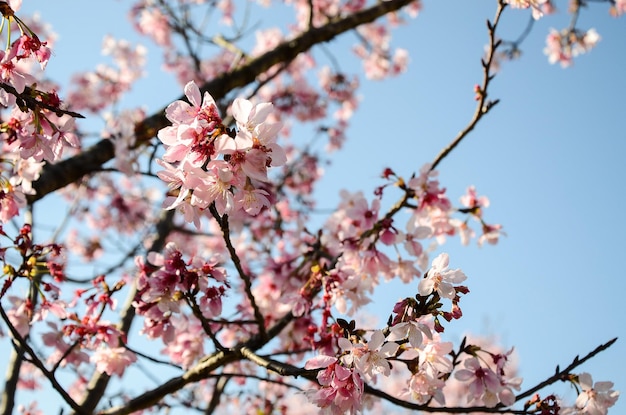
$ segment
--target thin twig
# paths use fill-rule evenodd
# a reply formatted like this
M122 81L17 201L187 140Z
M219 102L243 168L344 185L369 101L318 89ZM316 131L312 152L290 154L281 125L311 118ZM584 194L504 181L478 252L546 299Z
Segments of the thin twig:
M142 352L137 351L137 350L132 348L125 343L123 343L122 346L131 352L153 363L170 366L177 369L182 370L182 367L173 363L169 361L161 360L150 356Z
M220 216L213 202L210 206L209 210L218 223L223 234L223 239L235 267L240 277L244 283L244 289L247 298L253 310L254 315L257 322L259 333L262 337L266 337L265 324L265 319L260 310L251 289L252 285L250 277L244 270L239 256L231 241L229 224L227 215Z
M617 341L616 337L604 344L600 345L581 359L576 356L570 365L560 371L558 365L554 375L532 388L516 396L516 401L518 401L532 395L539 390L559 380L565 380L572 370L579 366L596 355L612 346Z
M438 165L475 127L484 115L485 115L500 101L496 100L492 101L487 101L489 85L494 76L491 71L492 64L494 60L496 51L500 43L496 38L496 30L500 20L501 15L506 6L503 0L499 0L495 16L493 22L487 21L487 25L489 34L489 44L486 58L482 60L483 72L483 77L482 84L478 93L478 100L474 114L468 125L453 139L451 143L440 152L434 160L430 169L432 172Z

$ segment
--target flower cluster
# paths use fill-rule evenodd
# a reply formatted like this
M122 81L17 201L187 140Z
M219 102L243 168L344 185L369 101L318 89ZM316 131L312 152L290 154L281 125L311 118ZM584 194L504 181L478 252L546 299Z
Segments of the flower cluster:
M511 389L515 389L519 390L521 382L519 378L509 380L505 376L504 370L502 369L495 371L474 356L463 361L464 368L455 372L455 378L461 381L469 383L469 392L467 396L467 402L477 401L489 407L493 407L499 403L509 406L515 404L515 395Z
M576 380L580 388L580 393L575 402L573 407L566 408L560 413L563 415L606 415L609 408L615 404L619 396L619 391L613 390L613 382L607 381L593 382L592 376L588 373L582 373L578 375Z
M509 4L513 8L520 8L524 9L531 8L532 10L532 14L534 19L538 19L542 17L545 13L549 13L553 7L550 0L505 0L505 3Z
M185 216L186 222L193 222L199 229L201 213L213 204L220 215L242 210L251 215L257 215L261 209L270 205L271 194L261 186L268 181L267 167L283 165L286 161L285 151L276 142L281 125L268 119L272 111L272 104L264 103L253 105L249 100L237 99L232 104L232 113L238 127L235 133L223 124L214 99L207 93L202 97L198 86L192 81L185 86L185 94L190 102L176 101L167 107L166 116L174 124L159 131L158 137L167 148L160 165L166 168L157 175L168 184L170 195L165 202L166 209L178 208Z
M457 294L457 289L451 284L457 284L462 282L467 278L463 272L459 269L453 270L448 269L449 259L448 255L444 253L436 257L432 262L432 266L424 278L420 280L418 287L418 291L421 296L426 296L435 291L443 298L454 299Z
M549 62L552 64L559 62L562 67L567 67L573 64L573 58L589 51L600 41L600 36L593 28L585 32L578 30L571 30L567 29L560 32L552 28L546 39L546 46L543 51L548 57Z
M381 24L372 23L370 24L361 26L358 30L363 39L367 39L369 43L356 45L353 50L356 55L363 60L364 71L367 78L378 80L397 75L404 72L407 68L409 59L408 52L404 49L398 49L392 51L390 45L390 34L386 26Z
M347 413L354 414L358 412L362 406L362 400L364 389L364 382L361 376L357 370L344 366L336 358L328 356L321 355L307 361L305 368L310 369L326 368L318 373L317 379L321 387L320 389L311 389L306 392L308 399L319 407L323 408L331 414L335 415L339 415Z
M317 374L321 389L306 392L310 401L332 413L341 413L347 410L361 410L363 403L355 403L362 393L363 388L354 386L353 379L375 383L379 374L387 377L391 375L394 368L392 361L397 360L410 363L412 373L405 385L405 395L409 396L420 403L424 403L434 398L442 405L445 401L441 390L445 381L441 379L452 371L453 365L447 356L452 350L452 343L441 342L437 332L442 330L436 316L451 314L440 311L442 305L440 298L449 298L457 308L459 314L449 318L460 318L457 291L468 292L464 287L451 285L464 281L465 275L459 270L447 270L448 258L446 254L442 254L433 261L432 267L418 285L419 296L415 298L407 298L397 303L394 309L396 317L390 320L390 326L384 330L374 330L369 341L365 342L352 323L339 323L344 330L334 330L337 340L336 357L327 355L329 348L320 348L321 354L309 360L305 367L309 369L326 368Z
M63 109L54 87L38 80L35 76L34 66L44 70L52 53L47 41L42 41L28 25L14 14L21 5L20 1L0 2L0 12L3 16L0 31L7 29L7 48L0 51L0 107L11 109L0 124L0 149L2 153L0 160L0 222L5 223L19 214L19 210L26 205L25 195L30 195L35 193L31 185L39 176L44 161L52 162L60 159L64 150L69 147L80 148L80 142L75 132L75 118ZM12 42L12 33L18 31L20 35ZM32 25L36 26L39 22L35 21Z
M137 282L138 291L134 305L138 313L144 317L144 325L143 332L151 338L162 338L165 343L180 342L188 324L182 324L182 310L184 306L190 305L199 318L212 318L220 315L222 310L222 299L228 288L225 271L219 266L217 257L210 261L203 261L198 257L194 257L187 262L183 260L183 254L174 243L170 242L166 247L163 254L153 252L149 254L147 264L140 256L136 260L140 273ZM179 316L179 324L173 324L174 316ZM197 299L197 293L202 295Z

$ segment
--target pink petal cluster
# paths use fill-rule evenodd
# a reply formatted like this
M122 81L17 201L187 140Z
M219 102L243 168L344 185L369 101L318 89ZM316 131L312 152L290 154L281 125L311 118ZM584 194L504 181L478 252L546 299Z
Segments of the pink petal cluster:
M343 337L338 339L338 344L345 354L340 359L347 367L353 367L361 374L364 379L373 379L377 373L385 376L389 376L391 369L391 365L388 359L396 354L399 347L397 343L390 341L386 341L385 336L381 330L376 330L372 335L370 341L365 344L360 343L356 344Z
M591 50L601 39L598 33L593 29L583 32L576 30L568 30L558 31L552 28L546 39L546 46L543 51L548 57L548 61L552 64L559 62L562 67L567 67L573 64L573 58L577 56L585 53Z
M475 357L467 358L463 363L464 369L458 370L455 374L455 378L463 382L469 382L469 393L467 397L467 402L478 401L483 403L488 407L493 407L500 403L509 406L515 404L515 396L512 390L512 386L519 390L519 382L509 383L499 374L486 365L482 365L479 359Z
M532 10L532 15L534 19L540 19L544 14L544 9L549 6L551 0L505 0L505 3L509 4L513 8L520 8L524 9L531 8Z
M127 349L122 347L113 348L103 347L96 350L96 352L92 355L90 361L96 365L96 370L106 373L111 376L116 375L121 378L126 369L137 360L136 355Z
M283 165L286 161L286 153L276 140L282 124L269 120L274 107L268 103L252 104L249 100L237 99L232 104L232 114L238 127L235 132L224 125L212 97L206 92L203 97L196 84L192 81L185 86L185 94L190 103L178 100L167 107L166 116L173 124L159 131L158 138L166 145L166 151L160 164L166 169L158 173L159 177L167 183L171 196L164 202L167 209L177 208L184 214L186 222L193 222L199 229L201 215L213 204L220 215L241 210L252 216L270 205L271 195L261 184L268 181L267 171L269 167Z
M622 16L620 15L626 14L626 0L615 0L613 6L611 10L611 13L616 16Z
M143 332L151 338L162 338L165 343L176 343L183 340L177 334L177 330L181 330L182 325L176 328L171 319L177 315L181 315L183 307L187 304L186 295L202 293L197 302L198 309L205 318L212 318L220 315L222 310L222 298L225 294L227 288L225 271L217 265L216 260L210 261L203 261L197 256L185 262L182 253L172 241L165 248L163 254L153 252L148 255L149 263L145 263L140 256L135 261L141 270L137 282L138 294L134 305L138 313L144 317L144 325ZM182 358L181 363L188 362ZM215 286L209 283L216 282Z
M357 414L360 410L362 406L362 400L364 388L364 382L357 370L349 368L343 365L334 357L320 355L307 361L305 368L310 369L326 368L318 373L317 378L320 385L320 389L312 389L305 391L309 401L323 409L324 413L328 413L334 415L342 415L347 413L351 415Z
M372 43L356 45L353 50L356 55L363 60L365 74L368 79L380 80L392 76L398 75L406 71L408 64L408 51L400 48L392 51L390 45L391 36L386 26L382 24L372 23L371 24L363 25L358 28L360 35Z
M608 415L608 409L615 404L619 396L619 391L613 390L613 382L607 381L593 382L592 376L588 373L582 373L578 375L578 381L581 391L576 400L574 407L564 409L563 415Z
M134 83L144 75L143 69L146 62L147 49L142 45L133 46L127 40L117 40L110 36L104 36L101 52L105 55L110 55L114 65L101 64L93 71L75 75L72 80L73 89L68 95L67 101L72 103L72 109L79 111L86 110L96 113L109 107L120 99L124 93L128 92Z
M35 79L33 66L44 69L51 55L47 42L40 40L32 29L14 15L12 10L3 17L3 26L7 19L14 31L22 35L12 42L11 36L7 37L7 47L0 51L0 81L4 86L0 88L0 106L10 109L3 117L3 121L0 125L0 148L3 155L0 161L0 222L6 222L18 215L19 211L25 204L25 194L35 194L30 183L37 179L44 161L58 161L66 147L80 148L80 144L75 132L74 118L50 110L50 108L61 108L61 103L51 84ZM25 94L39 104L33 103L25 106L23 94ZM12 2L8 7L20 7L21 2ZM43 87L51 87L47 91L35 89ZM33 20L33 27L39 28L36 20ZM19 108L16 102L22 102Z

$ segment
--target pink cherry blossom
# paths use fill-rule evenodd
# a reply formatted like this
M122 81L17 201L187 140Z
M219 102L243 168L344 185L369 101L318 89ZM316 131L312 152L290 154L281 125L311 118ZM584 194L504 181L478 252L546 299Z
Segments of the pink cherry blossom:
M449 357L449 353L453 350L453 346L451 342L442 342L436 338L435 338L417 351L420 358L422 369L432 376L437 376L451 372L453 368L452 362Z
M22 71L17 65L18 54L21 44L17 41L13 43L10 49L6 50L0 50L0 78L2 81L12 85L19 94L23 93L26 86L29 86L36 82L36 79L31 75Z
M482 213L481 208L489 207L489 199L485 196L478 196L476 190L474 186L469 186L466 191L466 194L461 197L460 200L463 205L473 212L472 213L480 217Z
M388 377L391 369L391 365L388 360L390 357L394 356L399 346L397 343L385 340L385 337L381 330L376 330L367 344L353 344L348 339L342 338L339 339L339 345L344 351L348 351L351 353L342 357L342 361L348 365L352 365L369 380L377 374L381 374Z
M465 274L459 269L452 270L448 269L449 257L446 253L442 253L433 260L431 268L419 283L417 288L421 296L426 296L435 291L443 298L453 299L456 294L456 290L452 284L457 284L467 280Z
M28 406L22 405L23 404L18 405L18 410L20 414L25 415L42 415L45 413L39 409L38 406L37 402L31 402Z
M597 45L601 38L595 29L590 29L586 32L582 32L575 30L565 30L560 32L552 28L546 39L546 46L543 51L548 57L550 64L560 63L562 67L567 67L573 64L573 58L587 52Z
M499 401L498 394L501 390L501 384L497 375L490 368L481 366L480 362L476 357L472 357L465 360L463 364L465 368L455 372L455 378L461 381L470 381L469 393L466 399L468 403L474 400L482 400L487 407L494 407Z
M507 3L513 8L521 8L525 9L528 8L532 8L532 15L534 19L540 19L543 15L542 7L544 3L549 2L549 0L506 0L505 3Z
M422 346L422 342L424 337L432 339L432 333L429 327L424 324L417 321L405 321L394 325L391 329L389 340L395 340L408 339L410 345L415 348L418 348Z
M23 193L15 189L14 187L9 185L10 186L0 186L0 222L6 223L19 214L21 208L26 207L26 199Z
M441 405L445 405L445 397L443 390L445 382L437 376L433 376L424 371L419 371L411 376L408 382L406 393L410 398L420 404L425 404L433 399Z
M318 389L310 389L306 391L306 395L310 402L334 415L338 415L348 413L352 415L357 413L362 408L362 399L364 388L364 383L358 372L343 366L334 358L327 356L319 356L308 361L305 367L308 369L327 367L318 373L317 379L321 387Z
M168 47L171 46L171 30L166 16L159 8L153 7L155 8L145 8L140 11L139 14L137 25L139 32L149 36L159 45Z
M95 351L90 360L96 364L96 370L106 373L111 376L116 375L121 378L127 367L128 367L137 360L135 354L122 347L113 348L101 347Z
M616 16L620 16L624 14L626 14L626 0L616 0L614 3L613 9L610 11Z
M176 333L170 341L166 343L164 352L171 357L173 363L180 364L184 369L188 368L200 357L204 354L203 337L202 327L198 321L191 321L182 316L176 316L174 323L174 328Z
M593 415L606 415L608 412L608 408L612 407L616 402L619 396L619 392L613 390L613 382L605 381L593 383L592 376L588 373L580 373L578 377L581 392L577 398L575 404L580 414Z
M6 311L9 320L19 334L24 337L30 332L30 323L32 315L32 307L29 302L23 301L17 297L12 296L8 298L12 302L12 307Z

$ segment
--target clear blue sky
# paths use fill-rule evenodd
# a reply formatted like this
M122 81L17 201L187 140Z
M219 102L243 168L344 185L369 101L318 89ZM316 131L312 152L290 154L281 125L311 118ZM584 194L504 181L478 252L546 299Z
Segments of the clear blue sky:
M626 327L622 305L626 272L624 261L626 230L624 184L626 177L626 134L623 127L626 90L626 20L609 17L606 6L592 4L579 20L581 28L595 27L603 38L595 50L578 58L570 69L549 65L542 51L548 28L568 25L566 13L540 20L523 46L524 55L518 62L506 63L492 85L492 97L502 101L440 166L440 178L455 201L470 183L490 198L492 206L485 212L487 221L503 224L507 235L497 246L462 247L455 238L439 249L450 253L452 266L464 269L472 292L461 301L465 317L448 328L448 336L457 340L467 331L498 335L506 346L516 346L527 388L553 373L556 363L566 367L577 354L583 355L612 337L621 337L617 344L579 369L593 374L595 380L612 380L622 392L626 385ZM487 39L484 19L493 17L495 2L442 1L426 1L421 17L395 32L393 44L410 50L411 62L407 73L388 82L363 82L361 108L352 121L347 145L328 169L318 194L329 209L336 203L339 189L363 190L367 195L380 183L376 177L387 165L407 176L434 157L470 119L474 107L473 86L480 81L480 58ZM39 10L61 35L48 70L66 83L74 69L89 70L99 61L102 34L126 37L129 29L125 11L129 2L101 2L76 10L76 1L25 1L24 10ZM128 98L127 105L144 104L154 111L180 95L180 87L159 73L157 52L150 50L148 74ZM508 10L504 17L502 37L516 37L524 27L528 12ZM380 303L381 323L406 286L383 287ZM610 413L626 413L624 398ZM349 34L340 44L350 44L355 38ZM345 61L344 68L354 67L354 61ZM565 9L566 1L556 4Z

